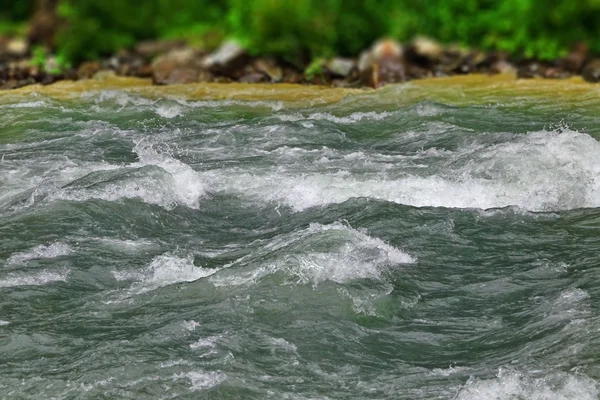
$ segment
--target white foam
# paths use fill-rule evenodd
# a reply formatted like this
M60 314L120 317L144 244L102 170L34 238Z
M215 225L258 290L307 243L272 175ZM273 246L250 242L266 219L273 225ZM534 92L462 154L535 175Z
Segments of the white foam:
M156 109L156 114L164 118L170 119L183 115L184 111L183 107L179 105L173 104L169 104L171 105L159 105Z
M149 265L142 271L138 272L134 272L133 277L140 277L141 281L134 283L131 288L132 293L138 294L150 291L177 283L184 282L192 282L202 278L208 277L218 271L217 269L200 268L195 266L193 256L183 257L179 257L169 253L155 257Z
M517 399L540 400L596 400L600 394L598 382L579 374L551 374L541 377L534 378L515 371L506 371L501 369L496 378L482 380L471 378L454 398L458 400L475 400L490 399L505 400Z
M295 353L297 350L297 346L294 344L282 338L272 338L272 337L268 339L268 343L274 348L272 349L279 349L283 350L287 352Z
M182 323L183 328L190 331L194 331L196 328L197 327L201 324L193 320L189 320L188 322L187 320Z
M134 149L140 160L143 165L155 165L161 168L171 175L172 181L171 189L173 190L179 202L181 202L191 208L198 208L199 200L205 193L204 185L198 173L186 164L166 154L162 154L153 149L151 145L142 142L137 144Z
M355 112L347 116L338 116L325 112L312 113L305 116L299 113L278 115L277 118L283 121L288 121L292 122L296 121L313 120L323 120L341 124L352 124L360 122L364 120L382 120L394 114L386 111L382 112L377 112L371 111L369 112Z
M199 339L195 342L189 345L190 348L194 350L203 349L208 349L210 354L211 353L212 353L220 336L210 336L212 337L203 338Z
M114 248L128 251L137 250L142 250L154 248L158 245L149 240L142 239L136 240L125 240L117 239L106 237L99 237L91 240L96 240L107 246Z
M5 326L10 324L10 322L8 321L0 320L0 326Z
M135 146L133 150L138 156L140 160L127 166L96 166L88 173L112 170L120 168L125 174L115 181L105 182L89 187L67 187L50 194L48 198L52 200L60 199L75 201L86 201L92 199L100 199L108 201L116 201L124 199L140 199L146 203L159 205L169 210L179 204L198 209L200 199L205 193L203 184L198 173L189 166L165 153L160 153L153 148L152 144L142 141ZM82 177L81 168L78 168L79 172L77 178ZM143 167L159 167L154 169Z
M46 270L33 274L13 273L1 278L0 279L0 288L5 288L25 286L41 286L60 281L65 282L68 280L69 270L57 271L47 271Z
M386 243L380 239L372 237L360 231L339 223L324 225L313 223L306 229L274 238L259 251L236 261L232 264L243 264L255 257L275 259L249 271L236 271L235 275L216 276L210 279L216 285L241 285L255 282L264 277L282 271L292 279L290 283L303 284L311 282L315 284L325 281L342 283L358 279L381 279L382 268L408 263L414 263L415 259L408 254ZM318 244L325 245L320 252L311 250ZM285 252L278 251L285 248Z
M440 376L447 377L458 373L462 373L468 369L465 367L453 366L449 366L449 367L445 369L439 368L435 368L430 371L429 375L436 376Z
M191 371L190 372L182 373L173 375L173 380L186 379L191 382L191 390L196 391L209 389L216 386L220 384L227 379L225 373L219 372Z
M300 169L296 166L280 166L267 170L220 170L203 173L203 179L212 190L239 194L263 201L287 204L297 212L312 207L339 203L358 197L372 198L419 207L441 207L486 209L516 206L531 211L549 211L600 206L600 143L587 134L567 130L535 132L525 135L516 136L512 142L491 145L471 144L452 152L444 152L432 155L425 152L418 154L421 163L430 164L427 168L393 169L388 163L374 165L369 172L351 172L352 165L341 164L338 171L325 170L315 162ZM359 155L367 162L372 158L369 153ZM351 164L355 160L345 160Z
M31 260L42 259L51 259L69 254L73 251L69 245L61 242L56 242L48 245L40 245L23 252L15 253L7 259L7 264L11 265L24 263Z

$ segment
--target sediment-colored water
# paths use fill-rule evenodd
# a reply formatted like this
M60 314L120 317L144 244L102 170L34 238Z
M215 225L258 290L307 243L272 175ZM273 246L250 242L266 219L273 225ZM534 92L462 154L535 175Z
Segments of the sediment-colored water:
M0 396L9 399L183 398L246 399L594 399L600 396L600 257L600 153L599 88L579 81L515 81L512 77L468 77L413 82L376 91L283 86L217 85L153 87L140 80L63 83L47 87L30 87L0 94Z

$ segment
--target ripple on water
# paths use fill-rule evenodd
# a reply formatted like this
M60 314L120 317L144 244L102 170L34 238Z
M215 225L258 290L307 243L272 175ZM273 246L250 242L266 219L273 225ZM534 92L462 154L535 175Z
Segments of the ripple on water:
M247 266L246 270L237 269L232 274L226 270L210 279L215 286L242 285L254 283L270 275L281 273L289 277L288 283L298 284L319 283L326 281L342 283L360 279L370 279L381 280L383 269L403 264L411 264L417 260L403 251L392 246L378 238L372 237L363 232L339 223L327 225L312 223L308 228L288 234L281 235L269 241L248 255L237 260L229 266Z

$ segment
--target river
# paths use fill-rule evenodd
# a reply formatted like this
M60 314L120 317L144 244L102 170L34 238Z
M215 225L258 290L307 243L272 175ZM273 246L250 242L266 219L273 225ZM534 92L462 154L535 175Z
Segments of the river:
M516 81L502 78L474 77L422 81L370 91L276 86L196 86L159 88L133 83L35 87L0 94L0 395L6 399L541 399L597 399L600 395L600 198L600 88L573 81Z

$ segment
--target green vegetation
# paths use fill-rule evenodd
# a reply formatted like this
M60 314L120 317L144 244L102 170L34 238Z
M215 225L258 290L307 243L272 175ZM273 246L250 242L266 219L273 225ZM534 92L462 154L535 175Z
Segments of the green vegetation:
M334 54L354 55L371 44L377 37L390 36L405 42L416 35L426 35L444 42L498 49L531 57L554 58L562 56L574 42L588 40L593 51L600 52L600 25L596 22L600 16L600 0L150 0L142 2L135 0L60 0L58 13L65 23L57 35L58 52L72 62L98 57L133 45L139 40L153 38L182 38L198 45L213 47L224 37L232 37L240 41L251 53L275 56L305 65L309 60ZM30 15L33 9L33 0L19 0L0 4L0 33L2 26L16 26Z

